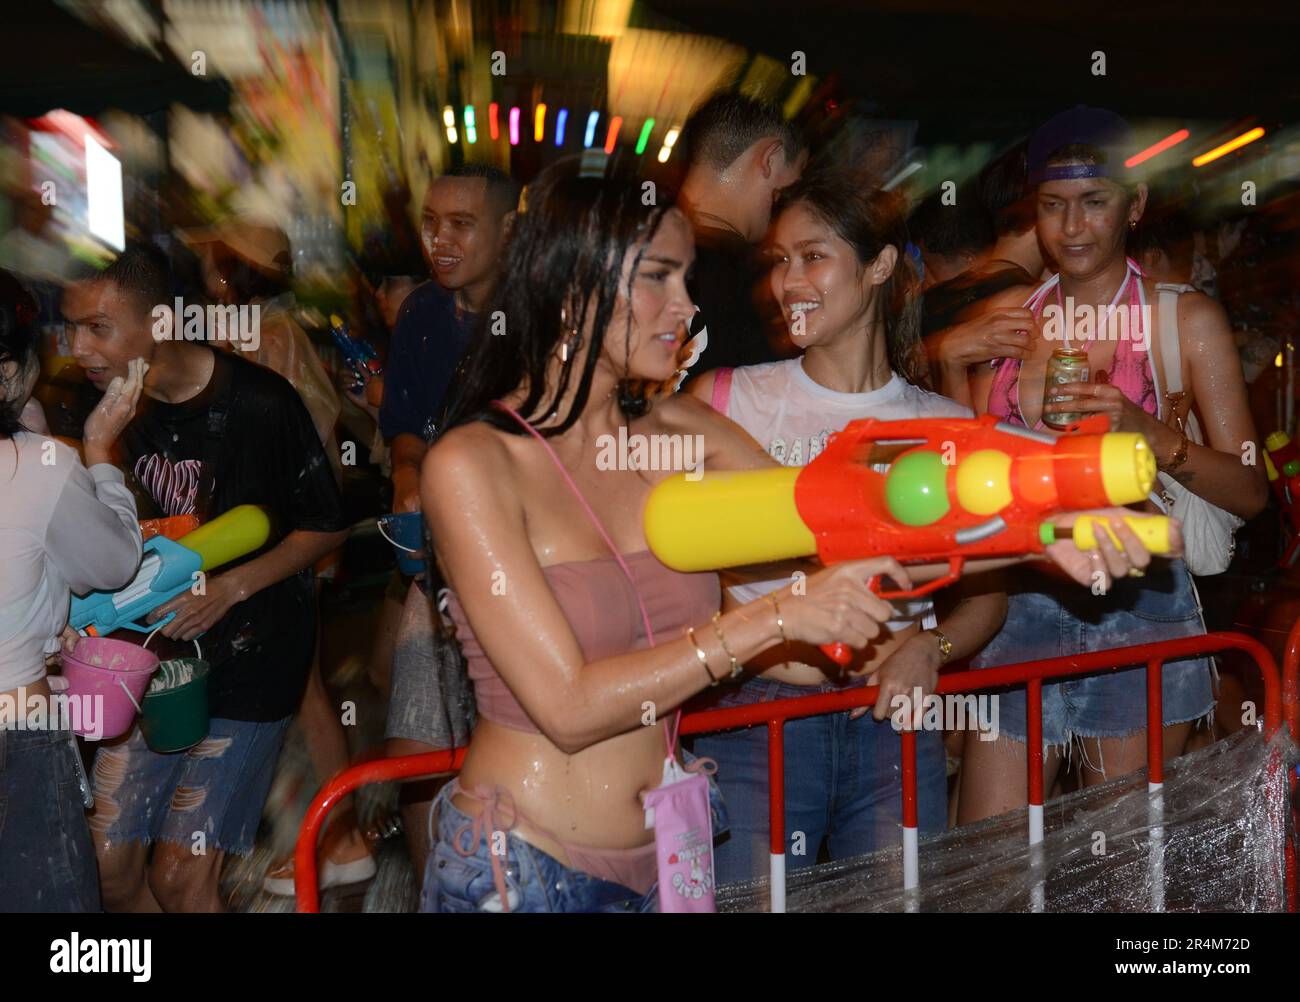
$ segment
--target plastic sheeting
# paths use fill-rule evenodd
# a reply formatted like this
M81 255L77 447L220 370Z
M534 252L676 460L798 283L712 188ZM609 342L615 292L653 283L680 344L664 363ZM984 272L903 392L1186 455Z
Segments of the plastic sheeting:
M849 860L824 864L787 875L787 912L890 911L1023 912L1280 911L1284 909L1284 838L1292 837L1287 774L1300 756L1283 731L1267 744L1259 730L1247 730L1167 765L1163 791L1148 794L1145 770L1053 801L1045 806L1045 837L1038 847L1029 847L1027 812L1017 811L923 840L920 849L920 886L916 892L903 892L901 847ZM726 885L717 891L718 911L764 911L770 907L767 880Z

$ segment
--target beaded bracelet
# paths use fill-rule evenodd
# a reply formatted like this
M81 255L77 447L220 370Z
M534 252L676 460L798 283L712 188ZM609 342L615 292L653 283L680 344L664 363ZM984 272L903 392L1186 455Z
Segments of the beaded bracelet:
M703 649L699 646L694 633L693 627L687 627L687 634L690 642L695 649L696 654L710 679L711 686L717 686L721 680L713 675L708 663L707 655Z

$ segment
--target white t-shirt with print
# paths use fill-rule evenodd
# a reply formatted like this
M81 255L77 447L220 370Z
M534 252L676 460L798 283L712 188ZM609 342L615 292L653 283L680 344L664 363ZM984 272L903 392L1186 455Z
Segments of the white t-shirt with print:
M820 385L805 373L800 358L734 369L726 413L760 443L777 462L787 466L805 466L821 453L831 435L859 419L900 420L934 417L973 417L973 411L946 397L910 384L895 372L883 387L864 393L840 393ZM893 631L900 631L919 621L925 629L935 626L931 599L894 602L897 617L887 625ZM751 601L789 584L788 578L732 586L727 590L739 602ZM876 466L883 473L888 466Z

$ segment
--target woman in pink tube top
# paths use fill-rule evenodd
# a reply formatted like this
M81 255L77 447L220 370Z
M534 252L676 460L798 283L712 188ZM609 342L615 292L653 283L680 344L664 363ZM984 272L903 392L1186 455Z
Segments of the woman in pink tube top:
M877 636L893 610L865 587L870 576L884 573L906 587L913 579L892 559L862 560L811 573L796 599L788 587L714 618L721 602L717 575L671 572L648 552L642 528L642 506L653 485L673 473L637 459L637 443L676 441L687 468L738 469L771 464L761 447L723 416L686 394L648 403L632 387L669 381L694 308L684 282L694 254L690 225L664 198L645 206L640 180L612 169L594 173L570 159L551 166L531 185L506 254L497 290L471 346L461 394L422 468L421 499L441 569L452 591L451 613L469 662L481 714L462 771L434 803L435 844L426 871L421 908L439 911L548 911L649 910L654 907L657 857L640 795L662 781L666 743L663 724L683 702L786 638L818 645L839 640L859 648Z
M656 857L640 794L661 784L665 752L663 723L682 702L730 674L730 651L741 663L788 636L816 644L842 639L859 646L878 634L891 609L867 590L866 580L875 573L907 576L893 560L862 561L813 574L800 601L757 601L711 622L721 603L718 575L673 573L648 552L640 521L645 496L670 470L639 470L630 449L622 462L610 460L610 443L655 435L686 436L685 463L710 468L755 467L770 461L736 425L684 394L649 405L628 388L634 382L661 383L672 377L693 307L684 282L694 254L690 227L679 210L642 204L641 183L614 170L588 178L569 160L547 169L530 188L507 254L490 316L504 317L506 334L479 331L459 401L422 468L422 503L452 597L450 607L474 682L480 717L461 773L435 803L436 846L428 864L422 908L441 911L549 911L650 910L655 901Z

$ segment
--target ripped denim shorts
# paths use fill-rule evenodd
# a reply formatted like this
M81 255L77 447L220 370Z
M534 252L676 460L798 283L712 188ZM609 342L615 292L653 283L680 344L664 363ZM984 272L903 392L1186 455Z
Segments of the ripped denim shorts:
M975 669L1205 634L1199 602L1184 561L1154 561L1143 578L1119 578L1107 594L1096 596L1082 586L1043 579L1039 591L1010 592L1007 619L1000 633L970 662ZM1066 744L1071 737L1115 737L1135 734L1146 727L1146 669L1140 667L1046 682L1042 688L1044 746ZM1165 725L1187 722L1206 716L1214 707L1211 657L1201 657L1165 662L1162 673L1162 710ZM1018 742L1027 740L1026 689L1022 686L994 691L998 696L1000 731Z

